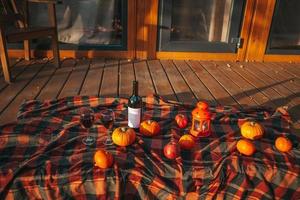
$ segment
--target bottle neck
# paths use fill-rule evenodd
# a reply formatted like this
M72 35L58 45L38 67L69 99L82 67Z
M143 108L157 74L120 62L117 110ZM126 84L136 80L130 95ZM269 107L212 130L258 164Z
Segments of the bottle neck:
M139 82L135 81L133 83L133 91L132 95L138 96L138 83Z

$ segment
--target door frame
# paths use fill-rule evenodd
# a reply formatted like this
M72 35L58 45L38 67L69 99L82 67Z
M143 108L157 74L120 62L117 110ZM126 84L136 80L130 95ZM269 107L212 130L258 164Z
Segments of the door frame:
M157 45L159 51L170 51L185 52L187 47L190 52L203 52L218 53L222 52L235 53L237 50L236 43L230 42L231 38L235 38L239 37L240 32L240 28L244 6L245 0L233 0L233 5L232 12L229 29L225 32L229 31L228 32L229 43L226 43L219 41L210 42L206 41L171 41L172 17L172 12L164 12L167 11L171 11L173 6L173 0L161 0L159 7L159 25L158 36L159 34ZM219 31L213 30L208 30L208 38L214 39ZM224 12L226 2L225 0L222 8L215 7L213 13L223 10ZM215 19L219 17L214 16L211 23L216 23ZM231 8L227 10L230 12Z
M242 47L237 49L236 53L221 53L199 52L157 52L157 58L164 59L171 57L174 57L174 59L192 59L211 60L227 60L232 61L243 60L243 58L247 48L247 41L245 41L245 38L248 38L249 32L250 34L249 28L251 24L251 19L253 14L254 8L254 1L256 0L247 0L245 3L244 8L244 12L242 21L241 26L240 37L244 39Z
M136 51L137 49L136 58L139 59L172 59L217 60L240 61L266 61L271 62L275 61L296 62L300 62L300 55L284 55L266 54L267 44L273 16L275 8L276 0L267 0L263 1L259 0L248 0L245 2L244 15L241 27L240 37L243 38L243 43L242 48L239 48L236 53L220 53L198 52L183 52L157 51L157 39L158 35L157 32L159 9L159 0L138 0L137 17L137 38L138 38Z
M234 61L242 59L244 57L247 46L247 41L244 41L242 48L239 48L236 53L221 53L199 52L187 52L157 51L157 40L158 36L157 32L159 9L159 0L144 0L139 3L138 7L140 6L144 6L143 10L142 8L138 9L137 14L138 18L137 31L137 37L141 41L147 41L146 43L144 42L143 45L137 46L137 59L185 59L218 60L229 60ZM249 28L251 25L251 20L253 15L254 9L254 4L256 0L247 0L245 4L244 11L244 17L243 21L241 25L241 38L247 38L250 32ZM144 31L138 31L142 29ZM143 20L140 19L143 18Z
M250 35L249 34L248 41L249 45L245 54L244 60L248 61L271 62L300 62L300 55L288 54L267 54L266 52L269 39L269 35L271 30L271 26L276 4L276 0L266 0L264 1L256 0L254 7L254 13L252 19Z
M241 28L240 37L244 39L242 47L237 50L237 53L220 53L198 52L173 52L157 51L157 32L159 9L159 0L127 0L128 9L127 36L127 50L120 51L116 50L61 50L60 53L61 57L87 57L87 58L102 57L136 59L181 59L214 60L242 61L291 62L300 62L300 55L286 55L266 54L266 50L273 16L276 4L276 0L247 0L244 10L244 16ZM9 50L9 55L13 57L22 57L24 54L23 50L15 49ZM52 57L52 51L31 51L32 55Z

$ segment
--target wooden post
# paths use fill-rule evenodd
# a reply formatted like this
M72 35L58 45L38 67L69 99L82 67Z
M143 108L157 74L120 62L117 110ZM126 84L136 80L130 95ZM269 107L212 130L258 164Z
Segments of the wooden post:
M24 40L23 45L24 43L24 54L25 60L30 60L31 58L30 44L30 40ZM28 5L28 1L25 0L24 3L24 21L23 26L27 28L28 26L29 28L29 17L28 12L29 14Z
M256 0L256 3L253 16L252 24L249 36L247 51L245 58L246 60L253 61L263 61L268 40L269 33L272 21L273 13L275 8L276 0L268 0L262 1Z
M136 27L137 29L136 22L137 24L136 18L137 20L137 13L136 15L137 9L137 0L128 0L128 4L127 8L128 10L127 23L127 49L128 55L127 57L131 59L135 59L136 55L136 48L137 32Z
M158 0L138 0L137 3L137 35L136 40L137 38L136 47L136 58L139 59L152 59L156 57L156 49L157 31L158 9Z
M24 12L24 16L22 17L22 21L18 19L18 24L19 28L27 28L28 26L28 2L25 0L23 3ZM30 49L30 41L28 40L24 40L23 45L24 43L24 54L25 60L30 60L31 56ZM10 0L12 7L14 13L17 14L21 14L18 8L17 4L15 0Z
M54 34L52 36L52 44L53 54L54 64L56 67L60 67L60 56L59 51L58 36L57 29L56 12L56 8L54 3L49 3L48 5L48 9L49 21L50 25L54 28Z
M145 59L147 56L145 52L145 43L146 37L145 35L147 31L144 23L145 15L145 0L137 0L137 15L136 34L136 58L139 59Z
M244 39L242 48L240 49L238 49L237 58L236 60L243 61L245 60L246 54L247 53L249 40L248 40L252 23L254 12L255 7L256 3L257 0L247 0L246 3L245 7L243 23L241 29L240 37Z
M147 1L148 3L149 13L149 17L146 22L148 22L149 29L148 40L148 59L152 59L156 58L157 44L157 34L158 18L158 14L159 0L150 0L152 1Z
M2 67L5 80L7 83L11 83L11 78L9 70L9 60L7 50L5 36L2 30L0 30L0 51Z

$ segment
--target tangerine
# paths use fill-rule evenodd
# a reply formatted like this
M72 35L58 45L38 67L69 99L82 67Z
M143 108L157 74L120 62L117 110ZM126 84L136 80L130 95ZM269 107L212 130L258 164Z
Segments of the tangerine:
M283 152L287 152L291 150L292 148L292 143L288 138L282 136L278 137L275 141L275 146L279 151Z
M111 167L113 163L113 157L111 153L104 150L98 150L94 155L95 166L97 166L104 169Z
M236 146L238 151L242 154L249 156L253 155L253 154L256 150L255 146L254 145L251 141L245 139L241 139L238 141Z

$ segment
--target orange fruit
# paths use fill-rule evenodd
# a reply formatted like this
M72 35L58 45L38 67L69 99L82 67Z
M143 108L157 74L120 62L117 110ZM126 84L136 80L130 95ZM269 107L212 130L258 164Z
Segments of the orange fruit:
M275 146L279 151L283 152L287 152L291 150L292 148L292 143L288 138L282 136L278 137L275 141Z
M189 134L184 134L186 135L181 136L181 139L180 137L178 144L179 142L180 148L187 150L191 150L190 149L194 148L195 144L195 142L193 136Z
M111 167L113 163L113 157L111 153L104 150L98 150L94 155L95 166L97 166L104 169Z
M255 146L254 145L251 141L245 139L241 139L238 141L236 146L238 151L242 154L249 156L253 154L256 150Z

